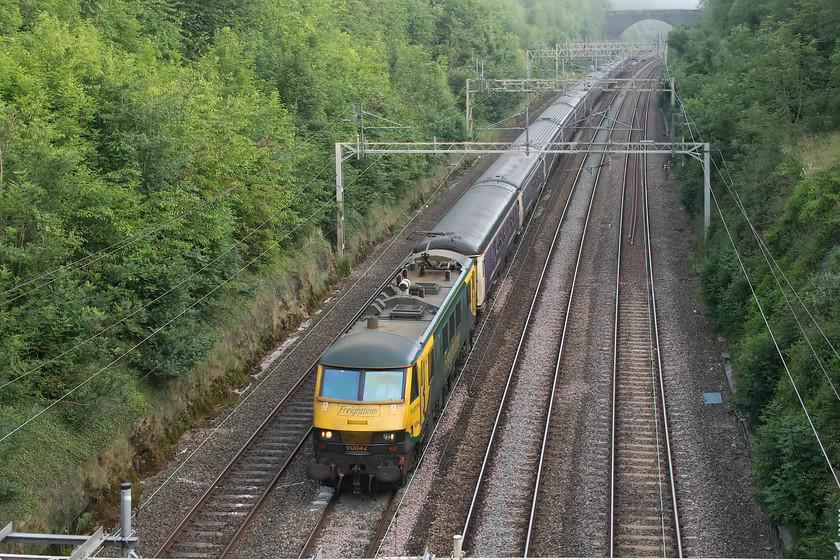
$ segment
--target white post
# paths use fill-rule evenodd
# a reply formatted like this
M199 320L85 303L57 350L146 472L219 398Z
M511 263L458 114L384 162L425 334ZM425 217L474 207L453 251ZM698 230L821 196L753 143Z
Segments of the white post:
M459 534L453 536L453 560L459 560L463 557L462 546L463 540L463 536Z
M471 80L466 78L466 121L468 136L472 140L472 130L473 126L472 119L471 94L470 85Z
M121 558L129 558L133 549L127 545L126 539L130 537L132 532L131 525L131 483L121 483L121 500L120 523L120 537L123 539L121 547Z
M710 180L710 144L705 142L704 147L704 227L704 237L707 242L709 238L710 220L710 195L711 191Z
M335 143L335 149L336 185L337 217L337 225L336 229L337 241L336 246L338 257L341 258L344 256L344 209L343 186L342 161L342 150L341 143Z
M840 560L840 542L835 542L835 545L837 549L837 553L835 556L835 560ZM838 508L838 538L840 541L840 508Z

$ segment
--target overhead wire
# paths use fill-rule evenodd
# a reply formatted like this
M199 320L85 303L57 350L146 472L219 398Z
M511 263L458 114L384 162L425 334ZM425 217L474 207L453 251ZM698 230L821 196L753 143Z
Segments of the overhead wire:
M748 273L732 236L714 192L712 189L711 195L729 239L736 257L749 286L751 293L778 354L790 382L792 386L818 444L827 465L839 491L840 489L840 480L833 466L815 426L803 398L789 369L783 353L775 336Z
M738 261L740 267L746 279L752 295L769 334L772 340L796 396L809 424L836 485L840 490L840 480L830 460L814 423L786 361L783 353L761 304L736 244L726 221L721 207L713 189L710 188L710 194L714 202L732 248ZM755 235L757 235L747 214L746 210L740 202L740 196L736 197L732 195ZM680 104L693 141L695 140L688 114L681 99ZM720 174L730 193L734 192ZM835 385L829 380L833 390Z
M734 186L734 182L721 149L717 149L726 173L726 177L713 158L712 161L722 182L735 202L736 206L743 216L760 249L770 271L802 335L813 354L824 376L836 398L840 401L840 393L831 379L825 366L787 296L786 292L779 281L775 271L777 269L787 284L790 290L807 314L839 362L840 355L817 320L810 311L765 243L753 224L748 214L738 191ZM693 142L695 137L691 126L688 126ZM683 107L683 111L688 121L688 112Z
M774 265L778 270L790 290L811 320L815 327L822 336L828 346L839 362L840 360L840 354L826 334L817 320L812 314L807 306L795 288L790 281L782 268L773 256L768 249L768 254ZM718 149L727 176L730 184L734 184L731 173L721 151ZM736 190L736 201L744 214L746 214L745 208ZM750 222L750 226L759 243L764 244L760 236Z
M817 351L814 347L791 302L776 273L776 268L784 276L789 288L799 301L803 308L807 311L806 307L793 287L760 235L755 228L747 213L739 193L734 188L731 184L731 174L729 183L715 162L716 169L723 182L745 219L755 239L778 288L803 337L810 349L837 400L840 401L840 395ZM826 336L826 341L833 351L835 349ZM823 333L821 329L817 323L817 328Z
M95 339L100 337L165 297L194 278L240 246L253 235L259 231L281 212L289 207L303 191L313 184L318 177L328 168L332 166L332 162L328 162L306 185L299 189L285 205L281 207L259 225L214 258L202 267L175 284L167 290L148 302L132 311L113 323L70 348L30 369L16 377L0 385L0 390L30 375L51 364Z

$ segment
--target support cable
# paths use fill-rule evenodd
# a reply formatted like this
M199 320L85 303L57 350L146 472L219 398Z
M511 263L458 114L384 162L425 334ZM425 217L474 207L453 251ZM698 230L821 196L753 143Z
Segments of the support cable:
M57 399L13 429L0 437L0 444L4 441L87 384L106 370L110 368L150 339L225 285L278 245L324 209L333 200L330 199L294 228L282 237L274 242L258 255L219 284L215 286L205 294L157 328L139 342L135 344L113 360ZM225 254L222 254L206 266L209 266L219 260ZM253 230L249 235L253 234L257 230Z
M790 289L824 337L826 341L837 356L836 351L815 319L810 313L774 257L755 228L746 212L746 209L737 190L727 182L720 168L715 164L720 177L745 219L759 247L778 288L786 303L803 337L810 349L830 387L836 398L840 401L840 394L829 376L823 361L814 347L791 302L777 275L776 268L783 277Z
M0 390L34 373L74 351L91 341L105 334L112 329L121 324L135 315L163 298L217 262L223 257L228 254L239 246L251 236L262 228L272 219L285 209L289 207L299 195L311 185L326 169L332 165L331 161L314 176L306 185L299 189L285 205L276 211L262 223L242 238L236 241L232 246L222 253L218 255L215 259L186 277L166 291L147 303L136 309L115 322L63 352L52 358L43 362L18 376L0 385ZM211 202L213 200L202 203L195 207L180 214L158 228L152 231L148 232L149 234L162 228L176 220L194 211ZM228 279L214 289L181 313L174 318L176 318L191 308L230 280ZM54 402L50 407L56 404L68 396L78 388L78 387L58 399L58 401ZM337 117L328 125L321 129L316 135L321 133L332 124L336 123ZM246 180L242 180L235 186L221 194L225 194L241 185ZM431 124L437 124L455 117L454 116L450 116ZM358 175L354 181L359 179L371 167L369 166L362 173ZM249 180L266 170L269 166L248 178ZM140 234L133 242L138 240L146 234ZM307 219L302 221L302 223L310 221L314 214ZM115 363L116 361L107 365L102 369L106 369ZM43 286L43 285L26 292L29 293ZM163 327L161 327L154 332L151 336L160 331ZM6 301L12 301L25 294L21 295ZM380 156L372 165L378 162L383 157ZM332 201L332 199L324 205L318 210L323 208ZM278 164L281 160L276 160L272 165ZM59 278L54 278L47 283L47 284L56 280ZM489 101L490 97L482 101L482 103ZM284 240L291 232L277 242ZM311 140L314 136L313 134L307 141ZM345 110L339 117L348 111ZM127 353L119 357L124 357ZM145 338L143 342L149 339ZM296 227L292 232L297 230ZM351 182L348 187L353 184ZM128 245L124 245L121 249ZM4 436L0 441L3 441ZM169 323L163 326L167 326Z
M799 390L789 369L785 358L762 307L739 252L735 244L733 237L724 217L723 212L719 204L715 195L714 190L711 190L711 195L720 216L731 245L739 263L741 269L745 277L762 318L769 333L799 402L805 414L814 435L833 478L836 486L840 489L840 480L832 464L805 404L804 400ZM770 255L773 261L779 269L793 292L814 323L823 335L827 342L837 356L837 352L819 325L792 286L774 258ZM749 218L739 196L733 196L737 205L740 209L757 239L760 239ZM689 133L694 140L694 134L692 130L692 126L697 127L689 119L688 114L681 99L680 100L680 106L682 107ZM766 248L762 241L758 241L763 253ZM724 183L732 194L732 191L727 183L725 178L721 175ZM722 153L718 150L725 165L725 160ZM829 378L829 382L834 390L834 387ZM726 168L727 172L731 178L728 168ZM774 267L770 266L772 273ZM785 291L780 289L783 295ZM788 301L786 295L784 300Z
M786 362L784 355L774 334L757 295L733 238L713 190L711 194L725 229L731 245L744 275L750 288L752 295L779 356L796 395L814 434L827 465L838 489L840 489L840 481L832 464L805 404Z

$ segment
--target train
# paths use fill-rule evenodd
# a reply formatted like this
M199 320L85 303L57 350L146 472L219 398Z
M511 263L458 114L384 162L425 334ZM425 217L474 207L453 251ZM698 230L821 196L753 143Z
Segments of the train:
M318 361L313 411L313 444L315 460L307 466L307 477L338 488L351 479L355 494L365 488L372 493L377 484L401 486L417 460L434 419L439 416L459 370L471 350L473 330L479 313L486 306L489 292L539 196L559 155L534 149L527 152L501 154L463 194L420 241ZM593 71L559 97L518 137L518 143L568 142L602 93L604 79L618 75L624 64L616 59Z

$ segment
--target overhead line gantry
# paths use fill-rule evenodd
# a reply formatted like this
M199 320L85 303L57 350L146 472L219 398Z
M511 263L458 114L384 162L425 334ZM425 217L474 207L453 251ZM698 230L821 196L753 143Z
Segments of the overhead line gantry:
M472 136L473 128L472 95L476 93L502 92L509 93L525 93L564 92L570 86L577 82L580 78L566 77L566 64L578 59L593 59L597 68L598 61L613 58L634 57L653 52L660 53L659 43L617 42L586 42L576 43L557 44L554 49L539 49L526 51L527 78L495 79L484 78L483 69L476 79L467 79L465 88L466 122L468 135ZM630 84L634 92L655 92L670 91L673 99L674 93L674 83L671 79L670 88L662 86L660 80L655 78L641 79L610 78L598 81L607 88L621 84ZM531 73L532 62L542 58L555 58L555 74L553 78L532 78ZM591 88L595 82L586 85Z
M354 156L361 157L367 154L488 154L541 152L546 153L569 154L587 153L622 154L672 155L683 154L702 162L704 170L704 225L707 233L710 225L710 144L693 142L660 142L647 140L632 142L557 142L549 143L525 142L367 142L363 145L359 142L335 143L337 222L337 252L340 258L344 251L344 206L343 161Z

